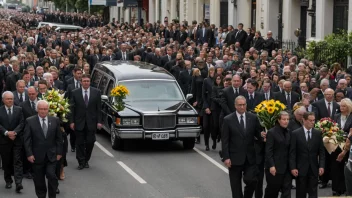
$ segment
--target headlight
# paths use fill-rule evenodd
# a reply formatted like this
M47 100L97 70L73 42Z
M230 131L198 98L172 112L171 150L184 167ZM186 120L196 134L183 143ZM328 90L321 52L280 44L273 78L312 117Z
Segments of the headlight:
M121 120L122 125L139 125L140 123L140 119L138 118L122 118Z
M197 117L179 117L178 119L178 123L181 124L197 124Z

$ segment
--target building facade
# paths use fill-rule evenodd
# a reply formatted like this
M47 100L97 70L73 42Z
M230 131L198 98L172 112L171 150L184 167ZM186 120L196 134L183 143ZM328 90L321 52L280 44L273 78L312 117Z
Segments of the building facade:
M245 28L254 27L264 35L267 31L272 31L274 38L281 40L305 41L316 40L320 40L330 33L337 32L339 29L352 30L352 0L143 0L142 18L144 22L155 22L159 20L163 22L164 17L168 17L170 22L173 18L182 21L188 21L189 25L194 19L199 23L206 20L209 24L214 24L217 26L232 25L236 27L238 23L243 23ZM114 18L123 22L135 22L138 16L138 8L123 8L123 0L118 0L117 6L110 7L110 19ZM294 33L300 32L300 36Z

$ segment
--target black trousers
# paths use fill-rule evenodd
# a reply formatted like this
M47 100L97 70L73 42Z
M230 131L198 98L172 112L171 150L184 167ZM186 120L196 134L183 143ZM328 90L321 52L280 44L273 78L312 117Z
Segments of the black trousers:
M264 159L263 159L261 164L256 165L258 166L258 168L259 172L257 178L257 183L255 191L255 198L262 198L263 196L263 188L264 172Z
M32 166L34 177L33 179L35 187L36 194L38 198L46 198L47 191L48 189L48 197L51 198L55 198L56 196L56 191L58 187L58 180L56 176L55 171L57 163L57 161L51 162L49 161L47 157L46 156L44 162L40 163L36 163L32 164ZM45 177L47 178L47 182L48 184L46 186L46 182Z
M279 193L281 189L281 198L291 198L291 192L292 178L291 174L288 169L287 172L283 174L276 174L274 177L270 172L268 168L267 170L266 168L265 173L267 184L265 191L265 195L264 198L277 198L279 194Z
M23 168L23 172L24 174L31 173L32 173L32 164L28 161L26 155L24 147L22 150L22 154Z
M318 197L317 194L318 178L319 177L314 175L310 167L309 170L306 176L298 176L296 179L296 198L305 198L308 193L309 197L310 198L316 198Z
M229 170L230 183L232 192L232 198L252 198L256 187L257 181L258 169L256 164L249 164L247 160L247 158L245 164L239 166L233 165L232 166ZM244 194L242 192L242 174L243 176L243 182L245 183Z
M203 125L204 137L205 145L208 146L209 146L209 141L210 135L213 130L212 118L212 114L206 114L204 111L203 120Z
M83 165L89 161L90 160L94 145L95 140L95 136L94 132L90 132L88 129L87 124L85 124L83 131L75 131L76 137L76 159L77 159L79 164L82 165Z
M19 145L10 144L12 145L6 144L8 145L0 145L0 153L2 160L2 164L4 171L4 179L6 183L13 183L12 176L13 173L14 175L15 184L22 184L23 172L22 150L22 145L18 146Z
M321 180L323 184L327 184L331 178L331 163L332 159L331 158L331 154L328 153L326 149L325 150L325 164L324 173L321 177L320 175L320 180Z
M342 151L340 147L336 147L338 148L333 152L331 154L331 173L332 187L332 191L343 193L346 191L345 179L344 174L344 169L345 163L348 157L348 155L345 155L345 158L340 162L336 161L336 160L338 156Z
M211 115L213 123L213 129L211 135L213 140L216 140L217 138L221 138L220 129L219 116L220 118L220 111L218 110L213 110Z

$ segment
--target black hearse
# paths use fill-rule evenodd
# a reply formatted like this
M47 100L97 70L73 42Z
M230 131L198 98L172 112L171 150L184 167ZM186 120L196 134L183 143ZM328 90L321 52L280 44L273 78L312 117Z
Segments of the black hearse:
M172 140L181 140L185 149L191 149L194 147L195 137L199 136L201 129L197 112L187 101L193 96L190 94L185 98L177 82L171 74L161 67L146 63L129 61L107 61L96 64L92 72L92 86L101 90L102 96L102 107L103 127L111 136L112 149L123 149L125 140L130 139ZM118 85L125 85L129 91L129 94L124 101L126 106L123 111L117 111L113 106L114 98L109 96L111 90Z

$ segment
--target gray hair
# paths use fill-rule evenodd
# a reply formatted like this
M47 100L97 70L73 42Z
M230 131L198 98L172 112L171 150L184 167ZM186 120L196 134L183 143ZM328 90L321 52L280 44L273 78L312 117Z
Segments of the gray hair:
M322 79L320 83L320 86L324 84L325 82L328 86L330 84L328 79Z
M27 91L30 89L34 89L38 94L38 91L36 87L32 86L30 86L31 87L28 87Z
M237 96L235 100L235 104L236 104L238 100L245 100L246 103L246 98L244 96L240 95L238 96Z
M294 113L295 115L299 113L305 113L307 111L305 107L303 106L300 107L294 111Z
M9 94L13 97L11 98L14 98L14 96L13 92L9 91L5 91L4 93L3 91L2 98L6 97L5 96L5 95Z
M52 74L50 73L45 73L44 72L43 77L46 81L48 76L49 77L52 78Z
M39 104L43 103L47 105L49 108L49 103L47 101L43 100L39 100L36 104L36 109L38 112L38 108Z
M16 86L17 88L18 84L23 83L25 86L26 84L27 83L23 80L19 80L16 82Z

